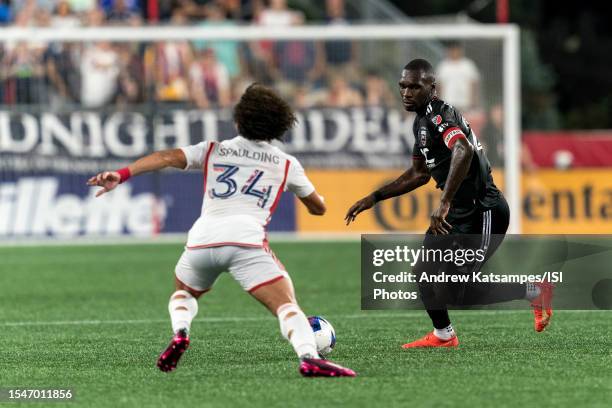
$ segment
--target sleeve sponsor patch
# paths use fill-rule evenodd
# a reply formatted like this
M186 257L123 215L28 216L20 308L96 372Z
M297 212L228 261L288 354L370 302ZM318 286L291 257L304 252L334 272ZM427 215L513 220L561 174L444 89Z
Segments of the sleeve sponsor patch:
M465 135L460 128L456 127L451 127L446 130L443 135L443 139L446 146L451 150L453 146L457 139L461 138L461 137L465 138L466 136Z

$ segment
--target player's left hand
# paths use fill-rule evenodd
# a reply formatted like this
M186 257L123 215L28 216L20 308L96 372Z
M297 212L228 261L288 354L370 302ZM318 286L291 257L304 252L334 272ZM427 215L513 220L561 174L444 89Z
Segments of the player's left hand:
M434 235L443 234L441 235L449 234L452 227L446 220L450 207L450 203L442 201L437 209L433 212L431 216L431 220L430 229Z
M92 186L99 186L103 188L96 193L96 198L103 194L112 190L120 184L121 178L120 174L115 171L106 171L96 175L92 177L87 181L87 185Z

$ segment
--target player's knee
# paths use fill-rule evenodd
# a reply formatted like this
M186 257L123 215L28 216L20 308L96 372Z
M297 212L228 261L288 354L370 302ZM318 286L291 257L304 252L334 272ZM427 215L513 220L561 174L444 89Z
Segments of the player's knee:
M285 279L284 279L276 285L270 285L269 287L261 288L255 291L249 292L253 296L269 310L273 314L277 315L280 308L288 304L297 304L291 287Z
M180 297L181 296L185 296L184 293L189 294L187 295L192 296L197 299L202 295L208 291L210 289L201 290L197 290L190 287L185 284L177 278L175 278L175 283L176 291L173 296L176 295Z
M192 298L193 296L191 293L183 289L182 289L175 291L171 296L171 300L186 299Z

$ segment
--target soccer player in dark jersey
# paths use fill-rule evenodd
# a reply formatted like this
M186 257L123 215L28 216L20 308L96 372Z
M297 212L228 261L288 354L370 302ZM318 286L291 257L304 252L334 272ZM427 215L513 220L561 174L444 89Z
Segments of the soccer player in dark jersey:
M399 88L404 108L416 114L413 129L415 139L412 167L395 180L355 203L348 211L345 219L348 225L359 213L372 207L378 202L407 193L428 183L432 176L442 193L438 208L432 213L430 226L427 230L423 244L425 248L440 248L461 242L477 242L476 246L485 251L484 261L472 263L470 272L479 270L501 244L509 224L509 208L503 195L494 184L488 160L482 147L469 124L455 108L436 97L436 87L434 71L430 63L422 59L414 59L403 68L399 84ZM448 284L442 288L438 285L418 283L421 298L434 326L434 330L418 340L404 345L403 348L424 347L456 347L459 343L449 317L447 305L465 305L487 304L525 298L530 301L534 311L535 328L539 333L548 325L551 315L552 285L545 282L524 284L478 283L471 282L464 284ZM414 271L434 274L445 266L450 268L450 273L466 273L466 269L447 264L417 262Z

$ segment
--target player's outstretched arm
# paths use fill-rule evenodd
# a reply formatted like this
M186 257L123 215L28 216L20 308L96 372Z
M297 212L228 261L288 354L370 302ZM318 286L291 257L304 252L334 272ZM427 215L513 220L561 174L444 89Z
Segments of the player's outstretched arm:
M411 167L394 181L384 186L358 201L349 209L345 217L346 225L355 220L356 216L360 213L373 207L378 202L410 192L421 186L426 184L430 181L431 176L425 164L425 159L415 158Z
M326 211L326 207L324 202L324 198L315 191L305 197L299 197L300 201L306 206L310 214L320 216L324 215Z
M452 153L449 171L442 195L439 207L432 213L430 228L434 234L448 234L452 226L446 220L452 200L469 171L474 151L473 147L464 136L457 139L452 148Z
M99 186L103 188L96 193L97 197L116 188L117 186L131 177L151 171L159 170L168 167L173 167L183 169L187 166L187 160L184 153L181 149L170 149L152 153L133 162L126 167L115 171L104 171L92 177L87 181L87 185L92 186Z

